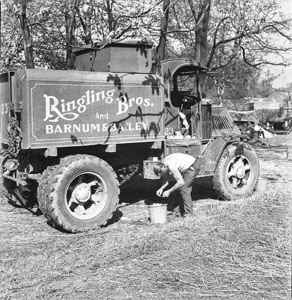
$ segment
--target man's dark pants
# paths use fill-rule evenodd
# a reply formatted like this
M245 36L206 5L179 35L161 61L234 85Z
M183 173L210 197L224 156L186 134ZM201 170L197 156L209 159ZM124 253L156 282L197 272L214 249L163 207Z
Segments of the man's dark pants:
M195 166L195 162L191 167L183 173L182 174L185 184L180 188L180 192L183 200L184 208L183 215L189 215L193 214L193 204L191 196L192 189L192 185L195 179L199 172L200 168L201 167Z

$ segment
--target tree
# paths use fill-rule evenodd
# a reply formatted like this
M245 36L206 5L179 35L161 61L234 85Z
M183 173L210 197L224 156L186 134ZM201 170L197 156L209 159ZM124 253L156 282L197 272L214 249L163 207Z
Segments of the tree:
M198 9L195 7L194 0L188 0L190 7L195 23L195 59L203 65L207 65L208 51L208 35L210 15L211 5L211 0L206 0L200 1L200 5Z
M77 0L66 0L65 3L65 16L66 36L66 61L67 69L73 69L74 67L74 56L72 51L75 43L75 30L76 24L75 19L75 15L77 3Z
M95 15L94 3L93 0L88 0L87 2L81 3L81 5L75 7L76 9L77 17L78 15L76 22L77 24L76 29L80 28L80 30L82 33L80 37L84 41L85 45L91 45L93 44L92 37L92 29L94 26L93 19ZM80 26L78 26L78 25L78 20L80 24Z
M19 64L21 60L19 53L20 54L23 48L22 39L20 38L21 34L20 30L19 25L15 20L15 16L12 4L8 6L6 3L3 3L1 7L1 21L2 25L1 30L1 50L0 71L2 72L6 70L14 70L14 65L23 66Z
M154 60L154 64L156 70L157 67L159 71L159 69L161 64L162 59L163 61L165 57L165 51L167 39L167 34L169 18L169 13L171 1L169 0L164 0L163 3L163 16L161 24L161 29L160 33L159 42L156 48L156 52Z
M240 66L250 66L249 68L245 67L244 73L247 76L257 77L261 66L266 65L285 65L289 63L284 57L285 53L292 49L291 38L288 34L290 19L279 13L279 6L275 0L235 0L231 1L221 0L199 0L201 1L188 0L189 8L184 5L184 1L176 1L175 6L180 6L180 18L176 18L177 26L176 38L181 41L188 49L187 53L193 58L198 60L205 65L213 72L219 73L212 75L213 83L220 84L223 88L230 83L223 83L224 77L222 72L227 73L234 67L234 63ZM287 46L283 46L283 43L276 44L272 37L279 37L286 41ZM248 80L244 81L248 83L252 82ZM188 36L184 33L188 31ZM228 68L231 64L232 68ZM245 72L248 68L249 72Z
M261 79L258 80L252 95L250 96L255 97L265 98L271 95L275 90L273 86L273 81L278 77L269 73L271 72L266 72L268 73L263 75Z
M20 4L15 0L13 6L15 15L19 21L23 39L24 53L26 65L27 68L34 68L33 49L32 37L31 36L28 22L27 13L27 0L21 0Z
M188 0L193 17L195 21L195 59L199 62L204 66L208 65L207 64L208 54L208 33L210 16L211 4L211 0L206 0L200 1L200 5L198 10L198 14L193 0ZM203 96L207 95L206 94L206 74L202 74L202 79L200 82L200 88Z
M53 3L45 0L26 1L26 22L30 37L30 49L33 50L33 62L36 67L41 68L47 67L54 68L64 68L65 64L65 37L63 28L65 28L64 23L63 13L60 8L62 5L62 0L55 0ZM21 68L28 67L24 54L25 52L25 37L22 31L19 23L21 11L20 1L15 0L7 1L3 2L2 11L2 18L3 22L2 33L2 58L0 65L1 72L8 70L13 70Z
M214 10L213 23L210 29L210 34L213 38L207 66L212 66L213 61L216 60L216 65L213 64L213 69L218 69L223 68L235 58L241 56L246 63L254 67L258 67L262 65L270 64L277 65L286 65L288 62L280 55L292 49L291 38L288 34L288 27L290 20L279 13L279 7L275 0L262 0L248 1L236 0L228 3L222 0L215 0L214 7L218 8ZM277 46L275 39L271 39L271 36L280 37L286 39L289 43L288 47L283 47L281 43ZM280 62L272 59L267 59L267 54L273 53L282 59ZM216 55L219 51L221 59L216 59Z
M208 86L216 85L213 92L218 88L230 94L234 94L235 86L239 85L240 91L250 90L261 66L268 64L289 64L284 55L291 47L291 40L288 34L289 19L279 13L277 4L275 0L164 0L131 0L127 1L119 0L57 0L53 1L39 0L7 0L4 5L2 55L6 59L2 62L2 69L11 69L23 66L22 51L29 55L34 52L34 64L38 67L47 67L60 69L73 67L73 60L72 51L74 47L82 47L86 45L93 45L97 42L108 43L114 41L120 41L131 38L145 39L154 43L156 47L155 56L155 61L159 62L165 58L178 57L185 57L197 60L206 65L213 74L208 77ZM11 3L20 3L25 5L18 8L18 17L25 17L21 27L15 22L17 15L13 13ZM288 42L284 48L282 44L277 45L271 37L277 36ZM281 58L280 62L268 56L269 52ZM21 15L21 10L26 13Z
M239 99L241 98L255 96L255 92L260 74L260 71L245 63L242 59L238 58L237 60L234 60L218 73L212 74L211 73L208 79L207 84L208 97L215 99L217 98L221 99L223 97L230 99Z

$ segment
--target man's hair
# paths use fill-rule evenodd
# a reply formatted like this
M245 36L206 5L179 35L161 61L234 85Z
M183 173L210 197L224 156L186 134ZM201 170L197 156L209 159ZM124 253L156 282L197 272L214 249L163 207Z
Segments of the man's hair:
M154 166L154 173L158 176L159 176L163 175L166 171L167 169L164 163L160 162L157 162Z

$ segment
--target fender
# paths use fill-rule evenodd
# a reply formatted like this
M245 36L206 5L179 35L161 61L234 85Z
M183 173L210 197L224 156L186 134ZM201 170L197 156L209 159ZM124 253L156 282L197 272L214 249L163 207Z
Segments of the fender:
M240 141L237 136L220 136L212 139L208 142L202 152L202 156L205 160L205 174L210 174L211 176L214 172L217 166L221 156L223 152L228 145L232 144L236 147L239 154L242 154L244 148L248 149L252 149L251 146L246 143Z

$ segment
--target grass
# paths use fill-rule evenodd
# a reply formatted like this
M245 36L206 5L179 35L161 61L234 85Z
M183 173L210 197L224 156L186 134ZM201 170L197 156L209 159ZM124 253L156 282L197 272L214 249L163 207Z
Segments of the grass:
M291 292L291 199L288 193L270 191L257 194L249 198L233 202L217 202L196 206L194 218L185 220L177 219L162 225L154 225L145 220L132 222L120 221L98 231L72 235L59 232L47 225L41 217L32 217L7 207L0 211L1 228L9 226L10 230L1 231L0 266L0 298L5 300L20 299L71 299L160 299L221 299L244 300L248 299L265 300L289 299Z

